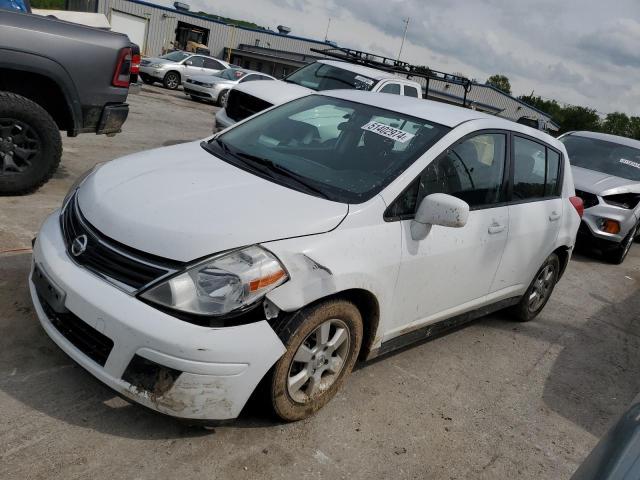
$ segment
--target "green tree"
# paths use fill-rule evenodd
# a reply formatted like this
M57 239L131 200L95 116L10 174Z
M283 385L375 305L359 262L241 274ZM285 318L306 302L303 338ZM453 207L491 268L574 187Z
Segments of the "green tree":
M511 94L511 87L509 79L504 75L500 74L496 74L489 77L485 83L486 85L490 85L508 94Z
M601 131L601 120L595 109L578 106L568 106L561 109L558 122L560 126L560 133L576 130Z
M602 125L602 131L610 134L622 136L630 136L630 118L624 113L618 112L608 113Z
M31 7L38 9L43 9L64 10L65 8L65 0L31 0Z

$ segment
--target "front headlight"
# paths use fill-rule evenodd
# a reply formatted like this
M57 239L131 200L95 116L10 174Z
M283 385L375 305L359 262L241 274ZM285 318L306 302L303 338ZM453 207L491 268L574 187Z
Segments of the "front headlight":
M180 311L199 315L220 316L252 305L270 291L285 282L288 278L287 272L274 255L259 246L253 246L230 252L205 261L143 293L140 297L151 302Z
M77 178L71 186L64 198L62 205L63 209L64 207L75 192L88 177L99 169L105 162L100 162L84 172L80 175Z
M206 88L211 88L215 85L211 83L202 83L202 86Z

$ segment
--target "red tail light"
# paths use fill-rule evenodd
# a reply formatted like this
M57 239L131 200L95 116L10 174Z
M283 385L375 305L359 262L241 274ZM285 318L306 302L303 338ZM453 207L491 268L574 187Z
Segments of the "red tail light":
M118 87L129 87L132 64L132 50L129 46L121 50L119 54L112 82L112 85Z
M140 65L141 57L139 54L133 54L132 58L131 69L131 74L138 74Z
M584 211L584 205L583 200L579 197L575 196L571 196L569 200L581 218L583 217Z

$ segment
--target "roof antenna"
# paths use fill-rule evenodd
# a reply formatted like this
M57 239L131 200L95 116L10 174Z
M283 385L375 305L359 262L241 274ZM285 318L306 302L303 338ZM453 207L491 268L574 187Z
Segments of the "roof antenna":
M409 22L410 22L410 17L406 17L408 18L402 22L405 23L405 27L404 29L403 36L399 52L397 59L399 62L401 55L402 51L405 40Z

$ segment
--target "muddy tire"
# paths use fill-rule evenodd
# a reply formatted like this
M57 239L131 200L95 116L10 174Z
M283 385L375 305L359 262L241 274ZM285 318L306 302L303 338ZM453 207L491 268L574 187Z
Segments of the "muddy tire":
M304 309L274 324L274 328L287 350L272 369L268 392L273 409L277 416L286 421L296 421L309 417L330 401L345 382L357 359L362 341L363 329L362 318L358 309L352 303L342 300L330 300Z
M49 180L59 165L62 153L62 143L58 126L48 112L35 102L19 95L7 92L0 92L0 195L20 195L32 192Z
M172 71L166 74L163 79L163 86L168 89L173 90L177 90L180 85L181 81L179 73Z
M525 322L534 319L542 310L548 301L559 278L560 266L559 258L554 252L545 261L536 274L528 289L522 297L519 303L512 308L512 313L517 321Z

